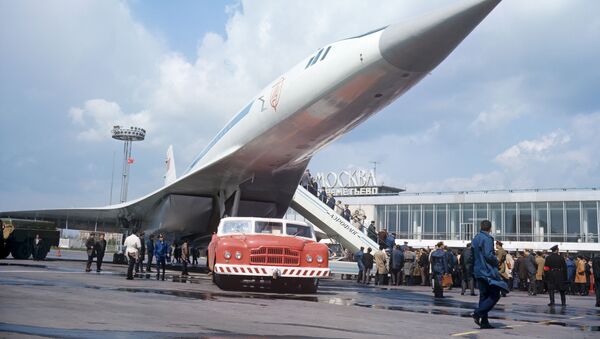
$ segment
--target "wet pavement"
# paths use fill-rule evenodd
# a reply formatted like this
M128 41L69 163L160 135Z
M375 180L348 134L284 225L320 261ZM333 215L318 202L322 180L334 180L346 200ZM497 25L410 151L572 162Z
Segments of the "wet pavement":
M594 297L568 297L568 307L547 307L547 296L528 297L526 293L515 292L502 299L490 315L491 324L499 328L492 330L480 330L473 324L470 314L478 301L477 297L460 295L460 289L446 290L444 299L434 299L429 287L389 287L363 286L347 280L322 280L317 294L276 293L267 286L246 286L240 291L224 291L216 288L207 274L194 273L189 277L181 277L177 271L168 271L165 281L157 281L154 274L138 274L133 282L125 280L125 266L106 264L102 273L83 273L83 262L65 261L34 262L30 261L0 260L0 337L17 337L22 335L48 337L219 337L276 337L280 336L309 337L434 337L487 337L596 338L600 337L600 308L594 308Z

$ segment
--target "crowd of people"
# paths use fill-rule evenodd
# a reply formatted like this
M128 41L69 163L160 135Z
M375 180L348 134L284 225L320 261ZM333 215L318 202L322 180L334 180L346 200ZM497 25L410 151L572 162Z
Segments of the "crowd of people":
M596 291L600 288L600 256L591 259L581 255L574 258L568 254L559 255L558 246L554 246L548 251L537 251L525 250L512 252L506 251L500 241L494 241L490 234L491 224L486 219L481 226L481 232L463 249L451 249L439 241L433 250L424 248L414 249L405 241L403 245L396 244L395 234L380 230L375 239L379 247L374 253L372 248L362 247L348 258L357 262L359 272L356 281L362 284L370 284L373 275L375 285L411 285L432 286L435 298L443 298L443 289L461 288L461 296L468 292L471 296L476 296L475 289L479 289L479 293L492 299L485 302L484 309L494 304L495 293L498 292L498 299L513 290L527 291L530 296L547 293L550 300L549 306L555 306L555 292L559 292L562 306L566 306L566 295L571 294L584 296L589 294L590 287L593 277ZM488 313L484 310L479 313L479 325L489 326L483 318ZM596 293L596 307L600 307L600 293Z
M369 285L373 273L375 284L408 285L416 284L432 286L436 297L443 297L443 288L459 287L463 296L467 290L475 297L475 288L481 289L476 276L474 248L470 242L465 249L450 249L440 241L434 249L414 249L406 242L402 245L396 245L396 234L384 230L377 232L374 220L365 228L366 214L359 208L352 213L347 204L343 204L331 194L327 194L325 188L319 188L309 169L305 169L299 184L313 194L337 213L378 244L380 249L362 248L355 253L346 253L346 260L357 260L359 271L357 282ZM492 240L492 250L496 259L499 279L503 288L498 289L500 296L506 296L509 291L516 290L526 291L532 296L548 292L551 302L554 306L554 290L561 292L561 303L566 306L565 294L588 296L594 272L600 275L600 267L595 268L591 258L580 255L573 257L567 253L560 256L559 261L554 254L554 247L548 251L537 251L525 250L510 252L504 250L502 242ZM600 293L596 293L597 301L596 306L600 308ZM596 257L596 266L600 266L600 258ZM566 267L553 268L558 263ZM492 239L488 230L486 234ZM560 279L556 272L560 272ZM597 285L599 279L595 279Z
M162 280L165 280L166 263L171 262L181 264L182 268L181 275L185 276L189 275L188 270L188 264L197 265L200 254L199 249L190 246L188 240L177 241L171 246L165 239L164 234L159 234L156 240L154 235L150 235L147 241L145 239L145 233L135 231L126 238L123 245L125 249L124 253L127 259L128 266L127 273L127 280L134 280L134 273L149 273L153 272L152 265L155 260L156 279L160 280L162 270ZM96 258L97 264L97 272L100 272L106 246L106 242L104 239L104 234L99 234L99 239L95 240L96 234L91 233L85 244L87 250L88 260L86 266L86 272L90 272L93 259Z

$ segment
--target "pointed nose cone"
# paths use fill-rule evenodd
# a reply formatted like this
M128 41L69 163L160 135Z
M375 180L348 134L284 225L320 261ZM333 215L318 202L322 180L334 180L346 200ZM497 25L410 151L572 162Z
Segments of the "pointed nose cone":
M471 31L490 13L501 0L468 0L448 9L433 13L425 17L405 23L391 25L386 28L381 36L379 46L383 58L393 65L403 70L413 72L429 72L442 62Z

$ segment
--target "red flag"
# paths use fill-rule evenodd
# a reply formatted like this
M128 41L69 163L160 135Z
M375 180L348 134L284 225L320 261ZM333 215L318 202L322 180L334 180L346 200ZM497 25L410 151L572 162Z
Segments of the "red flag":
M132 158L128 158L127 163L129 164L133 164L134 163L134 159Z

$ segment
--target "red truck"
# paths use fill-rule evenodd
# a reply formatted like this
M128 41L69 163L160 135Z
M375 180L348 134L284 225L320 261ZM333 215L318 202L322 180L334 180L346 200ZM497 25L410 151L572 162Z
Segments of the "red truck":
M208 248L208 265L212 275L214 283L221 289L234 289L240 287L244 284L257 284L268 282L276 291L315 293L318 287L319 279L329 278L330 274L328 263L328 249L326 245L317 243L313 228L304 222L272 218L230 217L221 219L216 235L214 233Z

